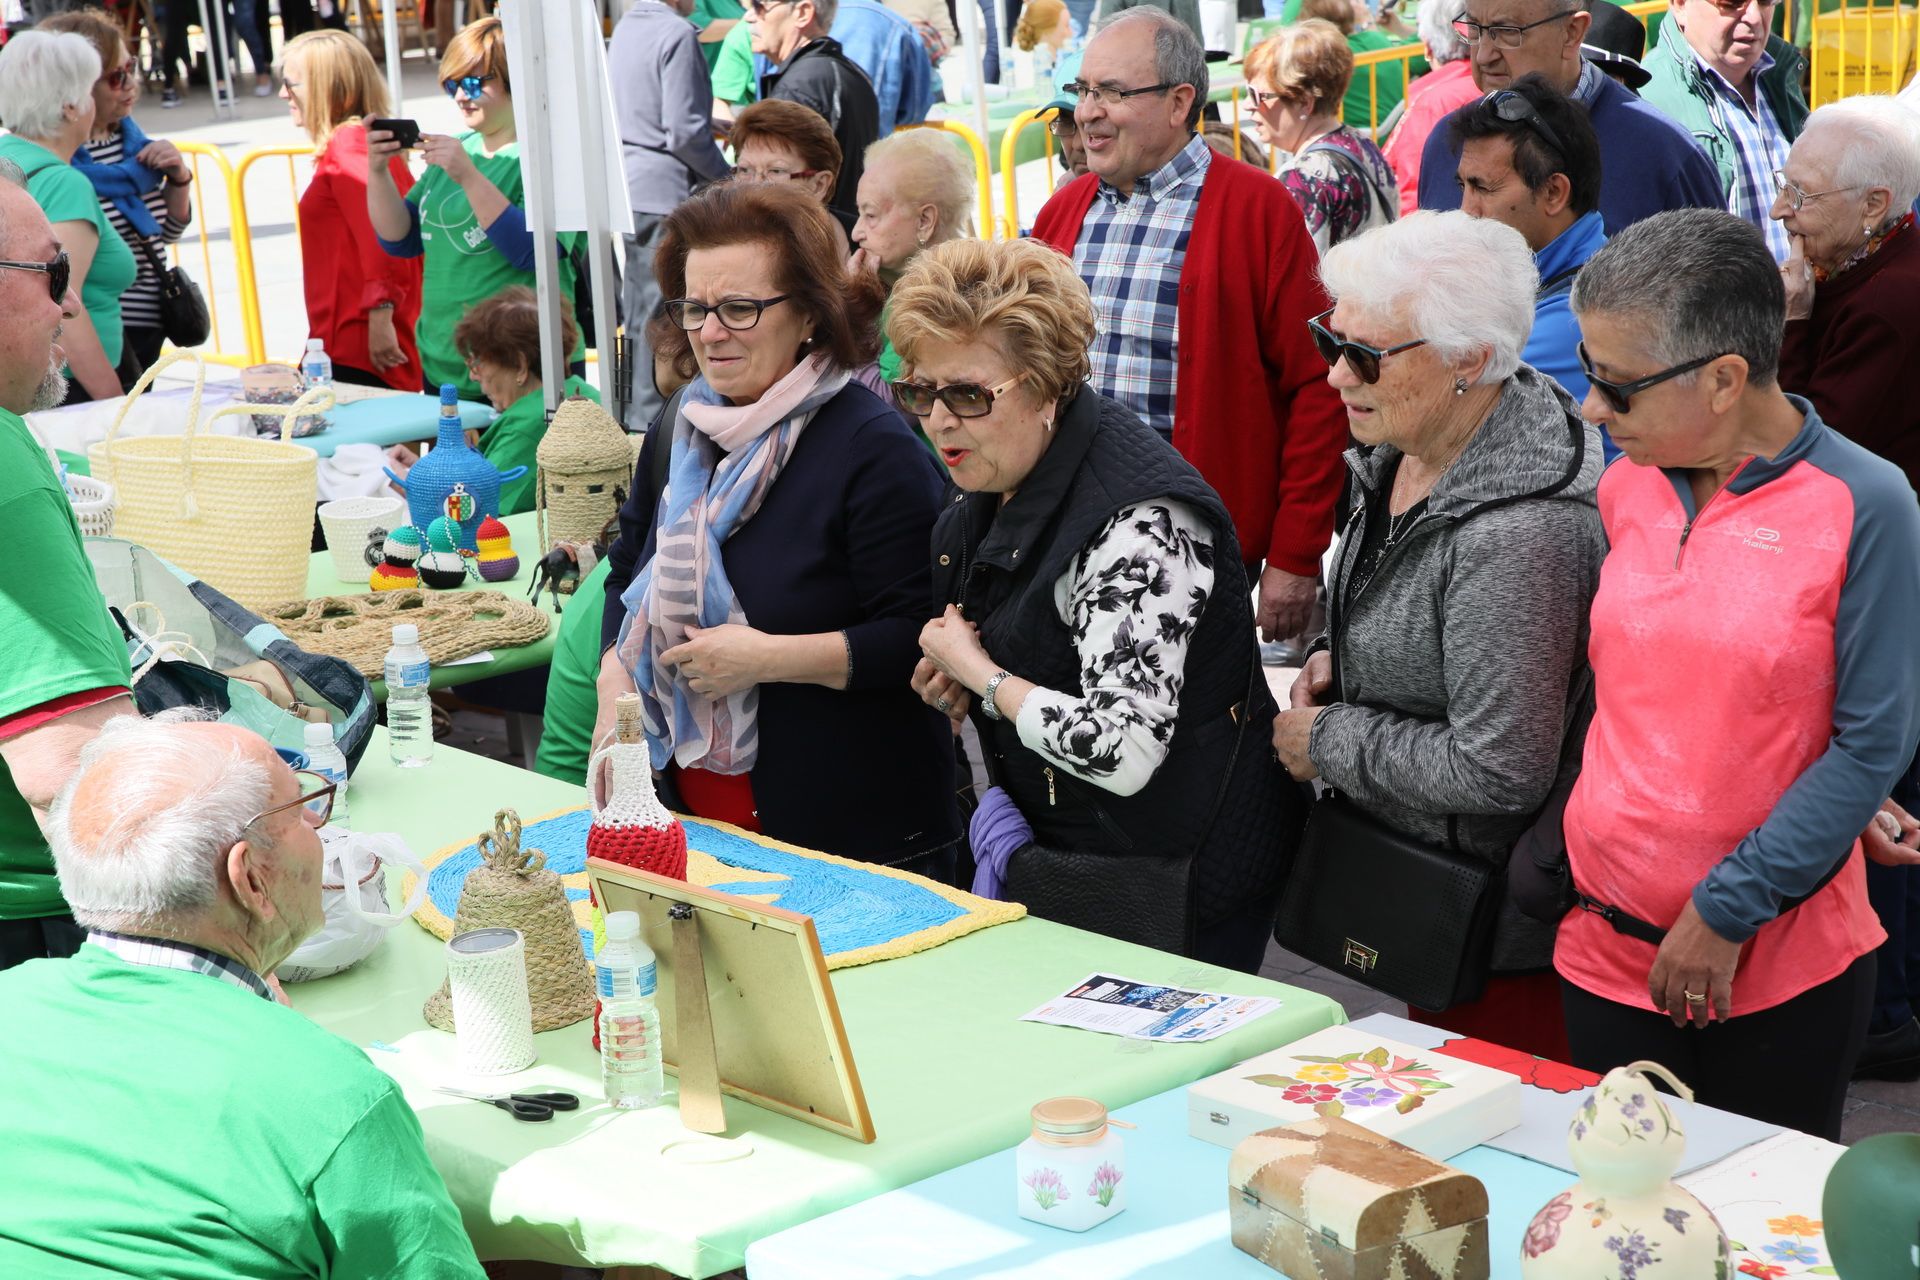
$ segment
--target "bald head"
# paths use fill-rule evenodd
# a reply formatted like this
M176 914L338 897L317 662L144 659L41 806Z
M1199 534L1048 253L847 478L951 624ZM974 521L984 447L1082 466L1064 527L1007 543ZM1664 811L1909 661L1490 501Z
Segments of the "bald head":
M61 300L51 297L47 273L13 268L0 268L0 408L21 414L55 406L66 396L65 355L56 344L64 318L77 312L80 305L70 289ZM43 212L22 185L0 172L0 260L35 263L50 262L61 249Z

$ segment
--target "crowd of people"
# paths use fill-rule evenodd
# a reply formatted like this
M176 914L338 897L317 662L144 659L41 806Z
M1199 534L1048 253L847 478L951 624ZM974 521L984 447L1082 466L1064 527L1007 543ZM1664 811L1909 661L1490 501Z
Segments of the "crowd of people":
M1206 47L1178 7L1031 0L1015 41L1057 68L1050 126L1068 176L1020 239L987 239L970 166L941 134L907 131L940 23L859 0L636 0L612 30L609 68L635 230L625 240L626 426L645 435L611 549L562 618L540 768L574 780L632 692L671 807L796 844L1025 902L1035 914L1252 973L1263 963L1280 901L1323 805L1356 814L1388 894L1394 847L1413 845L1488 868L1498 900L1471 997L1412 1017L1595 1070L1658 1059L1713 1105L1834 1138L1853 1073L1920 1077L1920 671L1920 428L1909 392L1920 115L1891 97L1855 96L1808 111L1799 56L1762 0L1674 0L1656 41L1606 0L1426 0L1417 19L1431 70L1353 101L1360 6L1316 0L1246 54L1250 136L1209 129ZM11 39L0 65L0 452L0 509L34 561L36 594L0 604L0 635L35 648L0 684L0 964L81 953L81 967L26 966L0 983L55 1038L74 1001L110 998L128 966L200 968L267 1001L221 1014L291 1054L302 1047L262 980L308 920L317 867L292 808L315 793L230 729L131 722L127 663L45 460L14 438L18 414L67 398L110 397L156 354L145 262L189 217L180 152L133 126L124 41L85 14ZM286 43L280 94L319 152L302 206L309 318L344 380L407 389L451 383L500 411L481 446L502 468L533 461L547 383L578 393L589 318L574 306L579 238L542 248L527 229L505 37L486 17L449 42L438 72L464 130L408 141L366 124L390 108L365 46L325 29ZM159 747L212 762L191 813L169 793L136 814L103 780ZM405 1106L355 1074L326 1099L364 1108L356 1139L418 1149ZM533 264L558 253L566 369L542 363ZM154 1019L190 1021L205 996L168 975L138 997ZM443 1203L406 1180L422 1223L408 1247L445 1264ZM744 96L720 79L736 44L758 71ZM1282 700L1267 677L1277 658L1301 667Z

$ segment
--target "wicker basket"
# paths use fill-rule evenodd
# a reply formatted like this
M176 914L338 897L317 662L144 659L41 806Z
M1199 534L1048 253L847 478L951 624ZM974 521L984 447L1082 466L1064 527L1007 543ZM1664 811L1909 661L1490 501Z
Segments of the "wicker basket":
M371 569L365 557L368 534L377 527L388 531L409 522L406 503L397 496L343 498L320 504L318 515L336 575L342 582L363 585L368 581Z
M93 471L117 491L117 536L141 545L246 606L305 594L317 487L317 454L286 439L299 415L332 405L331 390L317 387L289 406L228 405L208 418L281 412L283 424L281 441L208 435L199 419L206 367L188 353L175 353L152 366L126 396L105 440L88 449ZM159 373L180 360L194 360L197 374L183 434L118 439L127 411Z
M69 500L83 536L108 537L113 535L115 526L115 491L111 485L91 477L70 474L66 480Z

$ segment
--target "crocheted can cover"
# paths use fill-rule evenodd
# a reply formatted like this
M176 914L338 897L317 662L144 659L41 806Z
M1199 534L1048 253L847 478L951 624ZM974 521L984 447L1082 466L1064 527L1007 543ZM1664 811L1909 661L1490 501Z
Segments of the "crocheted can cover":
M753 835L734 826L682 816L688 842L687 882L812 916L829 969L850 967L924 951L978 930L1026 916L1024 905L980 898L920 876L800 848ZM560 874L587 952L591 954L592 924L585 861L591 814L583 807L546 816L525 826L523 841L546 852L547 867ZM448 938L465 879L482 862L473 842L445 847L427 858L428 892L414 919L430 932ZM407 873L407 893L416 879Z

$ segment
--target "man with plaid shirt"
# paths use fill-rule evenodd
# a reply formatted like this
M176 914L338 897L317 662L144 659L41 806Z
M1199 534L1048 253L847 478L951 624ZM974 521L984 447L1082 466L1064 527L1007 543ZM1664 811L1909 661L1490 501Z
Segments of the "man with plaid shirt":
M1038 215L1033 235L1070 256L1093 297L1099 326L1091 354L1093 387L1128 406L1171 441L1217 491L1232 513L1243 562L1259 583L1258 623L1270 641L1301 632L1313 602L1320 557L1330 540L1347 436L1345 414L1311 342L1306 321L1329 305L1316 277L1317 255L1294 200L1269 175L1212 152L1194 132L1206 97L1207 73L1202 46L1186 27L1159 8L1129 9L1104 27L1089 46L1072 91L1090 173L1061 188Z

